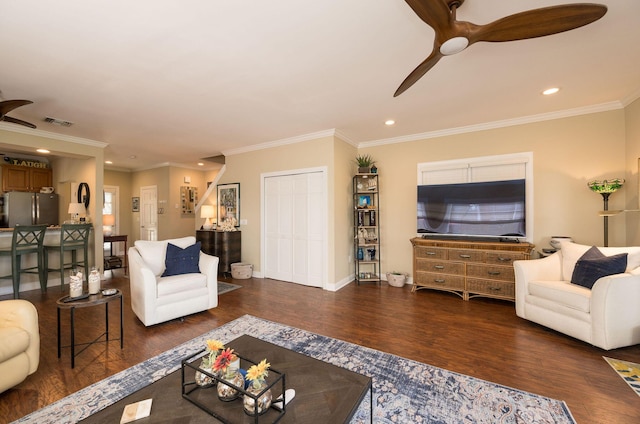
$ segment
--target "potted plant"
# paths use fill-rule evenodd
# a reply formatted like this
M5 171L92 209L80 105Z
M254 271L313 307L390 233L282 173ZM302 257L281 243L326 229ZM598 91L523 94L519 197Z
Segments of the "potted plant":
M360 155L356 156L355 161L357 163L358 167L358 173L370 173L371 167L375 164L375 160L368 154L364 155Z
M391 272L388 272L386 275L388 284L391 286L396 287L403 287L405 284L407 278L407 274L395 271Z

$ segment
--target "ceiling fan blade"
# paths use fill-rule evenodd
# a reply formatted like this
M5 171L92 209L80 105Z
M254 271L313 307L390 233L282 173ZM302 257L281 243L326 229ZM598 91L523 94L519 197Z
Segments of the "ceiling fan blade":
M4 121L7 122L22 125L33 129L37 129L35 125L25 121L7 116L6 115L1 117L0 116L0 121Z
M13 110L17 108L26 105L31 104L34 102L27 100L9 100L5 101L0 101L0 116L3 116Z
M444 0L405 0L406 2L412 9L425 23L433 28L436 32L440 32L448 28L451 20L452 20L452 16L448 6Z
M443 57L439 50L439 46L435 46L433 51L429 57L428 57L409 74L402 83L399 87L394 94L394 97L397 97L413 85Z
M475 27L469 35L469 44L480 41L493 42L503 42L541 37L567 31L587 25L601 18L607 11L607 7L599 4L575 3L577 4L562 5L530 10L505 17L488 24Z

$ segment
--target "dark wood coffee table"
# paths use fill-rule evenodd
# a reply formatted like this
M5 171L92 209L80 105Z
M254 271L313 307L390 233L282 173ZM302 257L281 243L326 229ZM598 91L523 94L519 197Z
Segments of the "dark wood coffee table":
M372 383L371 378L289 350L244 334L226 345L244 356L256 362L266 358L273 368L286 374L286 387L295 389L295 397L286 407L286 412L279 423L291 423L320 424L349 422L368 392L373 406ZM119 422L125 405L152 397L153 403L150 417L136 421L136 423L169 422L210 423L219 421L201 409L182 397L181 368L176 371L84 420L83 422L90 423ZM241 399L224 404L223 408L236 408L238 412L233 415L233 423L254 423L254 418L243 413ZM259 417L259 423L270 422L266 414ZM216 397L215 388L207 388L211 393L211 397ZM369 414L373 423L372 405Z

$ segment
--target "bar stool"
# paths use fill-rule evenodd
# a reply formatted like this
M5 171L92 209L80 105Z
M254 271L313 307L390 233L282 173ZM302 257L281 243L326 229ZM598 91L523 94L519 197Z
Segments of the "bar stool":
M46 288L49 272L56 272L60 273L61 283L61 289L63 289L64 283L64 273L65 269L72 269L76 268L80 265L84 267L84 278L87 278L89 274L89 265L88 261L89 251L88 246L89 238L89 234L93 224L62 224L60 232L60 240L56 243L44 243L44 284ZM54 251L59 253L59 267L49 268L49 253ZM71 252L71 262L65 264L65 252ZM82 260L78 260L77 254L78 250L84 250Z
M43 245L47 225L23 225L14 227L11 246L0 248L0 256L11 256L11 264L12 274L0 277L2 279L12 278L13 282L14 298L19 298L19 293L20 277L22 273L38 274L42 292L46 290L46 286L45 269L43 260L44 256ZM37 255L37 266L22 268L21 263L21 256L34 253Z

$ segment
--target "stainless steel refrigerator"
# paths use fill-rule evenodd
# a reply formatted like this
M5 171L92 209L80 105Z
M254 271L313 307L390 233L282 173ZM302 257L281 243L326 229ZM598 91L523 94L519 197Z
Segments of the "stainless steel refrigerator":
M3 194L2 221L2 226L12 228L18 225L34 225L38 224L55 225L59 225L58 216L59 216L58 205L59 201L58 194L53 194L22 192L8 192Z

